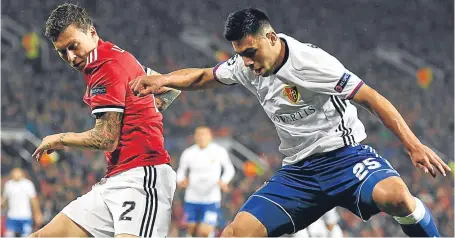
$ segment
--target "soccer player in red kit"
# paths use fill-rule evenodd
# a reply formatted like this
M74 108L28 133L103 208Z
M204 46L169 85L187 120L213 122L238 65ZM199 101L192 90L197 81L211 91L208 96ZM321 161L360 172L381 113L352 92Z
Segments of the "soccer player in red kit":
M87 85L84 101L91 107L92 115L97 120L93 129L80 133L69 132L46 136L33 155L38 161L43 154L67 147L101 150L105 151L107 163L106 176L87 193L69 204L48 225L31 235L56 237L71 236L106 236L113 237L138 236L143 237L158 236L162 237L167 236L171 217L171 206L176 186L176 174L169 164L170 157L164 146L162 115L155 103L154 94L147 97L136 97L128 87L128 82L146 73L146 69L130 54L112 43L100 39L89 16L83 8L72 4L64 4L57 7L51 14L46 23L46 36L50 38L61 58L83 74ZM162 89L165 93L160 102L166 107L179 92Z

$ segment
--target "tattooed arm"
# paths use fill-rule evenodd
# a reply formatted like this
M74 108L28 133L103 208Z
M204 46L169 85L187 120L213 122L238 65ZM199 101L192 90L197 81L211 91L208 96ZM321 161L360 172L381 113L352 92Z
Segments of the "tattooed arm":
M117 112L106 112L96 120L95 128L84 132L78 133L71 132L56 134L45 137L32 156L37 160L39 160L44 152L49 154L58 149L61 149L66 146L68 147L90 149L107 151L111 152L115 150L118 144L120 136L121 126L123 113Z
M123 113L117 112L106 112L96 120L95 127L88 131L80 133L74 133L70 132L61 134L60 140L63 146L88 149L108 151L112 152L117 147L120 137L121 125Z

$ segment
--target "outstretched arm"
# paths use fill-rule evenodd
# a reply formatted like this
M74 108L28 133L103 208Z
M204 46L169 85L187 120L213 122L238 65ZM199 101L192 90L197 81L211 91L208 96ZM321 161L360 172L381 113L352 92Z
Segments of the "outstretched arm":
M402 141L415 166L421 169L427 173L429 172L434 177L436 176L436 172L434 168L435 166L439 171L439 172L445 176L447 171L451 171L448 165L434 152L429 148L421 143L411 130L395 107L384 97L367 85L363 85L353 98L353 100L376 114L384 124L387 127Z
M109 111L105 112L96 119L96 123L93 129L80 133L69 132L65 133L56 134L45 137L32 156L38 161L44 153L51 154L54 150L61 149L66 146L76 148L81 148L107 151L111 152L116 149L119 141L123 113Z
M180 95L181 91L176 89L166 87L162 87L159 91L155 93L155 102L157 107L160 112L163 111ZM147 67L143 66L144 70L145 70L147 75L161 75L161 74Z
M190 68L176 71L168 74L160 75L153 75L141 76L136 79L131 81L129 84L134 93L140 96L144 96L149 94L158 92L163 87L168 87L181 90L196 90L201 89L218 87L224 85L219 82L215 80L212 68Z

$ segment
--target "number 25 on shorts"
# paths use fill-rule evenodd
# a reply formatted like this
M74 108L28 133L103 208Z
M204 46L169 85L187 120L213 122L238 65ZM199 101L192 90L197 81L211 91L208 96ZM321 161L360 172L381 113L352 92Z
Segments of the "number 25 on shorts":
M357 164L353 167L353 172L355 175L360 181L363 180L370 171L370 170L374 170L379 168L382 166L381 165L378 161L374 161L378 158L368 158Z

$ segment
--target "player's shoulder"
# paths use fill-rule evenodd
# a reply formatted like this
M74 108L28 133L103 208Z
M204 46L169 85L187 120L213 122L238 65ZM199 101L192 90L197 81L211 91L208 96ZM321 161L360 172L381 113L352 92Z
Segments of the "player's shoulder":
M211 144L209 145L211 149L218 151L226 151L226 148L222 146L215 142L211 142L213 143L209 143Z
M291 67L299 71L337 62L339 61L333 56L315 44L302 42L294 38L281 33L277 35L286 41L289 53L289 58L292 64L287 64Z
M250 71L244 64L244 62L242 58L239 54L235 54L227 60L223 62L220 62L215 68L216 72L222 74L228 74L237 75L248 76L248 75ZM231 75L226 75L227 78Z
M183 152L184 153L191 153L195 152L198 148L199 147L195 144L192 145L186 148Z
M119 62L126 56L127 58L130 54L128 52L122 49L116 45L110 42L100 40L97 48L96 48L90 52L87 58L87 62L86 71L92 71L95 69L99 68L105 64L109 62L109 65L113 65L120 64Z

